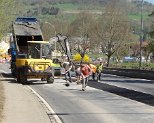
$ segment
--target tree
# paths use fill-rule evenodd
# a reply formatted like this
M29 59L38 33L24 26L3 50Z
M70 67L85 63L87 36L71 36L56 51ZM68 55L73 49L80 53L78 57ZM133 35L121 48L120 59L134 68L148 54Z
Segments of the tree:
M11 25L13 20L14 20L16 16L21 15L21 9L23 9L23 7L20 3L20 0L0 0L0 21L1 19L0 28L0 38L7 33L11 31L10 28L11 30Z
M90 30L92 25L94 21L93 22L94 18L93 20L93 15L85 11L81 12L77 15L75 20L71 23L71 27L73 32L72 33L73 37L74 36L80 37L79 36L81 37L85 35L86 34L90 35L88 34L90 34Z
M88 12L82 12L80 13L79 13L77 17L71 24L69 34L70 32L70 37L72 37L72 43L73 45L71 46L76 46L79 47L77 46L81 47L76 49L75 47L72 48L74 49L80 54L82 58L84 57L85 53L91 49L94 45L93 39L92 41L91 39L91 35L93 31L92 29L92 25L96 22L95 21L92 15ZM77 45L74 45L75 44Z
M124 42L129 41L130 28L128 19L124 14L124 13L120 8L118 5L118 1L114 0L116 1L113 1L106 6L106 8L105 12L100 19L97 24L94 31L95 35L95 36L98 40L99 41L99 45L101 45L101 49L103 53L107 56L107 65L108 67L110 63L110 59L112 55L116 52L121 45L124 45Z
M151 38L154 38L154 11L149 15L151 18L151 29L149 30L151 30L149 34L150 34Z
M154 52L154 41L151 39L149 39L149 42L145 43L147 44L143 46L142 49L143 49L146 61L146 65L148 63L148 59L150 55L150 54Z
M0 3L0 19L1 21L0 26L0 30L1 34L0 32L0 37L1 39L4 34L6 29L6 26L9 24L6 23L8 18L6 14L8 11L6 8L6 5L8 5L7 1L6 3L5 0L1 0Z
M154 15L154 11L149 15L150 17L150 22L149 20L150 26L150 30L149 34L150 36L148 40L149 40L147 45L143 47L144 53L145 51L146 58L146 62L147 64L147 60L152 52L153 54L154 52L154 17L153 19Z

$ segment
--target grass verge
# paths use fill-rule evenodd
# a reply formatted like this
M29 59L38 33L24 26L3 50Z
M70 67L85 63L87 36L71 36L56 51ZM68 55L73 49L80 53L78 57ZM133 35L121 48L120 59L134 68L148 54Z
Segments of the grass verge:
M121 63L115 64L117 63L111 63L110 67L124 68L129 69L139 69L139 63L137 62L124 62L126 63ZM150 63L146 64L147 63L142 63L141 65L141 69L142 69L146 70L144 69L149 70L154 70L154 63Z
M4 89L3 84L0 79L0 122L1 123L2 119L3 119L3 115L4 103L5 98L4 97ZM2 77L0 74L0 78Z

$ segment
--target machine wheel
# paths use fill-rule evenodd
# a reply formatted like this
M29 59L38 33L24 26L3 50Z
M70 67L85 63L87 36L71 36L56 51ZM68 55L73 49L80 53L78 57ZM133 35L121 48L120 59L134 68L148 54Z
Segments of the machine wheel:
M13 63L11 63L11 72L13 77L17 77L17 73L15 64Z
M17 82L20 83L21 83L20 78L20 76L18 72L17 75Z
M24 71L22 70L20 71L19 72L19 81L23 84L27 84L27 77L28 76L24 75Z
M54 72L54 76L60 76L61 74L61 69L54 69L53 74Z
M12 76L14 77L18 76L16 74L16 71L14 70L12 70Z
M51 84L54 83L54 77L52 76L48 76L47 79L47 83Z
M41 80L42 81L46 81L46 78L42 77Z

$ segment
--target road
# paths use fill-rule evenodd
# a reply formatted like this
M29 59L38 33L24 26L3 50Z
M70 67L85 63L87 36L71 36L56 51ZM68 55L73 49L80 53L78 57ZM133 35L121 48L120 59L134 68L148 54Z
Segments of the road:
M153 80L137 79L125 77L126 78L112 75L104 75L103 79L102 77L103 83L104 83L112 85L115 85L119 87L123 87L129 89L131 89L141 92L153 95L154 97L154 88L153 84L154 86L154 82Z
M55 84L47 84L41 81L36 81L29 85L31 87L43 97L53 109L55 113L48 112L48 116L57 115L61 119L63 123L102 123L153 123L154 119L154 97L153 99L154 93L154 82L146 80L121 77L110 75L102 75L102 82L98 83L94 81L89 81L88 86L85 92L81 91L81 85L77 85L76 83L71 83L71 86L67 87L63 84L66 82L62 79L55 79ZM6 78L9 74L9 68L8 70L9 65L7 63L6 65L0 64L0 68Z

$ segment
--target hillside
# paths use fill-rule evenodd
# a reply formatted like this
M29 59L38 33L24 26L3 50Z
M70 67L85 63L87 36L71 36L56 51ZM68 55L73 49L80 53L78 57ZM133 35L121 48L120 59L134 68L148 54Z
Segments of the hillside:
M23 0L19 0L24 4L25 7L23 12L22 10L22 14L25 15L32 16L36 16L45 15L45 17L49 18L50 16L54 16L59 14L60 13L64 13L69 14L73 13L72 14L78 13L79 10L86 10L98 13L103 11L106 4L110 2L111 0L74 0L32 0L28 2ZM130 16L130 18L138 19L139 18L138 15L140 14L141 6L141 2L136 2L136 0L132 2L129 2L132 0L119 0L119 3L122 9L127 12ZM146 19L150 13L154 10L154 6L151 4L147 2L144 2L144 15Z
M34 16L38 18L43 21L51 21L54 19L60 20L65 18L68 21L73 21L75 18L77 13L78 13L82 10L86 10L90 13L101 15L100 14L105 11L104 10L105 6L112 0L25 0L7 0L8 2L2 1L4 2L0 2L1 7L3 14L0 14L1 17L3 21L1 22L0 27L1 32L5 32L6 33L10 31L10 29L11 21L15 18L19 16ZM120 7L124 10L131 20L139 21L137 22L140 23L140 17L141 7L141 3L139 2L128 2L131 0L118 0L119 2ZM149 15L154 10L154 6L151 4L147 2L144 3L144 7L143 16L144 20L149 18L148 14ZM7 12L7 16L5 15ZM9 7L10 9L7 8ZM1 33L0 36L1 38ZM7 31L6 29L7 27Z

